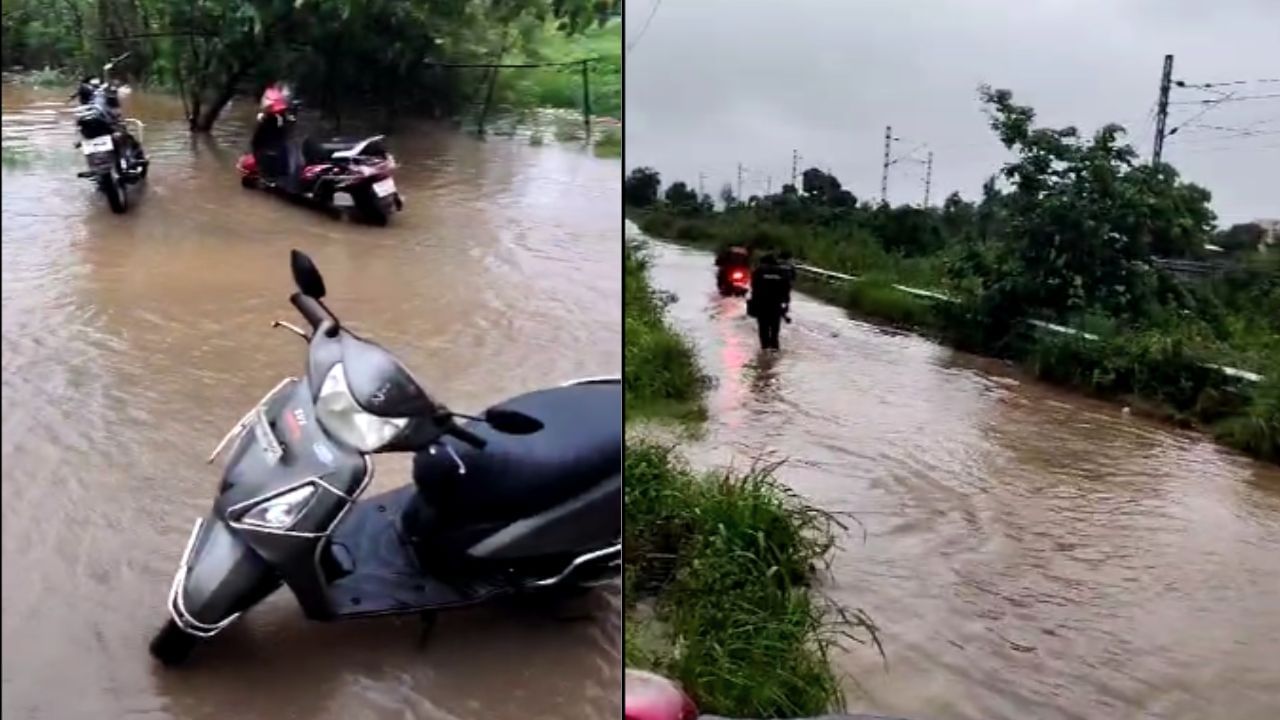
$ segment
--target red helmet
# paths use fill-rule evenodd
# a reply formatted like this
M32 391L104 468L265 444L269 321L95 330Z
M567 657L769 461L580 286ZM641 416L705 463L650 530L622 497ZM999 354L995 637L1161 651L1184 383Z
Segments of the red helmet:
M289 108L292 100L292 93L290 88L286 84L280 83L275 83L266 88L263 94L260 105L261 109L265 112L272 113L278 113L283 112Z
M626 669L624 676L624 720L696 720L698 713L692 701L675 682L652 673L638 670Z

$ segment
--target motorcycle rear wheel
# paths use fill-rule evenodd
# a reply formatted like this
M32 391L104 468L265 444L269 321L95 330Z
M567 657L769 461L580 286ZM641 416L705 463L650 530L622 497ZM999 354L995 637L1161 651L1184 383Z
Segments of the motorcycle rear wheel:
M201 638L186 632L174 620L169 619L153 638L149 646L150 654L159 662L167 667L175 667L185 663L201 640Z

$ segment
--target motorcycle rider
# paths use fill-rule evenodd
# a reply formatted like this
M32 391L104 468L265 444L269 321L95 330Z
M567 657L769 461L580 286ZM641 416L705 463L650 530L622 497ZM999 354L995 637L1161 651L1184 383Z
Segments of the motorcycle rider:
M791 289L791 276L771 252L762 257L759 264L753 273L751 296L748 302L748 313L757 320L761 348L765 350L780 350L779 340L780 326L789 309Z
M274 122L259 122L251 140L252 152L260 159L262 176L269 184L288 182L296 164L295 151L290 142L290 125L293 121L296 104L291 88L287 84L278 83L268 87L264 92L260 104L259 121L267 110L274 110Z

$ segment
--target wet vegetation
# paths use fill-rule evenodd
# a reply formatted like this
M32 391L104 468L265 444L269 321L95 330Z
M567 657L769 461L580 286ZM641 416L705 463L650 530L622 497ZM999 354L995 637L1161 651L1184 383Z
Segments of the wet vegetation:
M664 300L650 286L646 273L647 261L641 248L629 243L624 246L624 383L626 411L629 417L660 417L696 420L705 417L703 394L708 381L698 364L694 346L670 326L664 314Z
M1172 166L1141 164L1116 125L1107 126L1087 137L1074 128L1040 128L1030 107L1016 104L1008 91L983 88L981 97L992 128L1013 156L985 185L982 198L973 203L954 193L939 207L890 206L859 201L833 177L815 168L805 171L801 187L786 185L776 195L738 199L728 194L719 205L676 181L665 187L654 169L638 168L627 177L623 193L631 215L648 234L711 248L730 243L791 250L802 263L858 277L856 282L812 288L820 296L846 306L854 315L923 331L962 349L1019 361L1042 378L1127 402L1185 425L1202 426L1225 443L1263 459L1280 460L1280 250L1259 245L1265 236L1250 224L1217 229L1207 190L1182 180ZM1192 261L1200 274L1179 276L1163 269L1169 260ZM1091 334L1093 338L1046 332L1033 321L1056 324ZM936 291L951 300L941 301L909 294L895 284ZM1211 366L1238 368L1264 376L1263 382L1252 382Z
M863 640L854 630L875 631L867 617L831 605L811 585L834 547L838 522L810 506L775 479L775 467L701 473L691 468L673 447L629 437L625 462L626 661L628 666L654 670L679 680L703 711L737 717L787 717L816 714L842 706L841 690L828 658L841 639ZM705 382L692 347L665 322L662 302L649 287L643 253L630 244L624 252L626 289L625 376L629 419L690 418L690 407L700 408Z
M592 107L597 114L616 114L621 100L619 0L308 0L68 0L54 3L37 0L5 2L3 14L3 65L71 77L96 74L107 59L130 51L117 73L133 82L173 90L182 96L193 132L209 131L231 99L241 94L256 96L268 82L290 79L308 104L338 118L347 109L457 117L487 103L516 107L582 108L581 65L500 72L490 94L490 69L450 66L601 58L590 64Z

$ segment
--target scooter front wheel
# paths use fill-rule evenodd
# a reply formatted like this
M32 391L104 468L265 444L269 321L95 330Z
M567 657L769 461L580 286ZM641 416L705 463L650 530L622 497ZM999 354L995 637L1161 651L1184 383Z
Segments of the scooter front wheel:
M153 657L162 664L168 667L174 667L184 664L200 642L201 638L191 634L182 629L174 620L169 619L154 637L150 644L150 652Z

